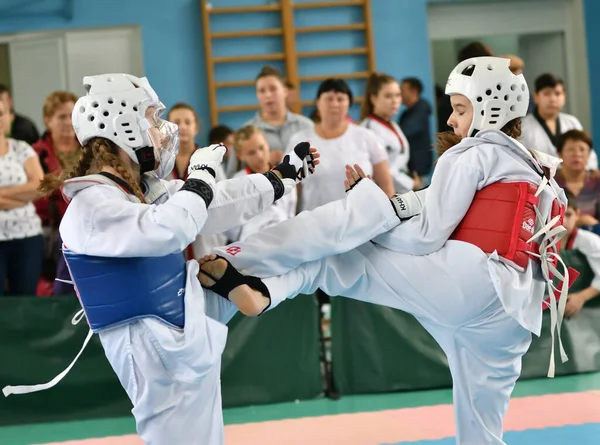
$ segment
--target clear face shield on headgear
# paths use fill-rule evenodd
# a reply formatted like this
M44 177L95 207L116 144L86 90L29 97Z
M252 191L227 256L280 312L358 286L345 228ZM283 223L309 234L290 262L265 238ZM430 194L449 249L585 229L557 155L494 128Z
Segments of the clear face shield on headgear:
M139 122L140 131L146 132L148 139L152 146L153 152L138 153L138 158L142 172L147 172L152 171L160 178L164 178L170 174L174 167L179 148L179 129L177 125L162 118L166 108L148 82L146 78L140 78L138 87L143 88L148 98L140 104L142 111L145 107L145 116Z
M177 125L161 118L167 108L160 102L147 108L146 115L146 120L149 126L147 131L154 150L154 158L158 162L158 166L153 172L160 178L166 177L173 170L179 149L179 130Z

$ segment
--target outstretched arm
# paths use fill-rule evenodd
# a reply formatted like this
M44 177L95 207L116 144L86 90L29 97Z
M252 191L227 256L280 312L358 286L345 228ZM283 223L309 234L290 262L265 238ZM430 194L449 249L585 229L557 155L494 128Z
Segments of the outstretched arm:
M392 230L377 237L373 241L382 246L397 252L415 255L426 255L438 250L444 245L469 209L479 183L484 175L477 165L463 161L455 156L444 154L440 158L430 185L425 194L425 203L421 213L413 218L403 222Z
M269 208L274 202L292 191L297 183L313 172L315 167L319 162L320 153L307 143L301 143L272 170L264 174L255 174L223 181L217 183L215 197L208 209L208 216L201 233L203 235L216 234L244 224L253 217Z

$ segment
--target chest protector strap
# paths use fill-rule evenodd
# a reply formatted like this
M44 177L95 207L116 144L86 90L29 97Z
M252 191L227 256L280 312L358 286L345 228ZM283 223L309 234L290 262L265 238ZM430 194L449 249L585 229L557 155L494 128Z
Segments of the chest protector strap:
M133 202L139 202L136 196L131 194L118 183L110 178L100 174L95 174L66 180L62 188L63 196L69 202L69 196L73 196L79 191L97 185L110 185L122 191L127 199ZM169 194L162 181L152 174L143 174L141 180L144 191L144 197L147 204L159 204L163 203L169 198Z

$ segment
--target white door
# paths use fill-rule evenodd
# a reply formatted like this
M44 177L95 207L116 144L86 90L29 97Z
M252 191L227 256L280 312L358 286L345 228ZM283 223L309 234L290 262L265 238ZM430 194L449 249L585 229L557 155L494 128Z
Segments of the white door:
M65 49L64 40L61 35L48 35L41 37L20 39L9 42L10 66L12 89L15 110L33 120L41 134L45 129L43 118L43 105L46 97L55 90L64 90L67 86Z
M126 73L138 76L144 76L141 38L139 28L110 28L94 30L67 32L65 36L68 61L68 89L80 97L84 92L82 82L84 76L109 73Z

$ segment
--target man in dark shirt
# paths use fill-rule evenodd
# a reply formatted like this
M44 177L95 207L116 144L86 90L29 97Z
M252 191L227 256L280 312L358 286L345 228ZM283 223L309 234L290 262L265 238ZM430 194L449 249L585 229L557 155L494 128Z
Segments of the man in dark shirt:
M31 145L39 140L39 133L34 123L28 118L14 112L13 105L13 101L8 86L0 83L0 100L1 100L8 104L11 114L11 119L12 123L10 129L9 137L17 140L21 140L25 141Z
M423 87L419 79L411 77L402 80L401 85L401 89L402 101L406 108L401 115L398 122L408 141L410 147L409 168L412 173L416 172L421 179L423 185L429 184L429 175L431 171L433 162L433 156L431 144L430 124L431 106L427 101L421 98Z

